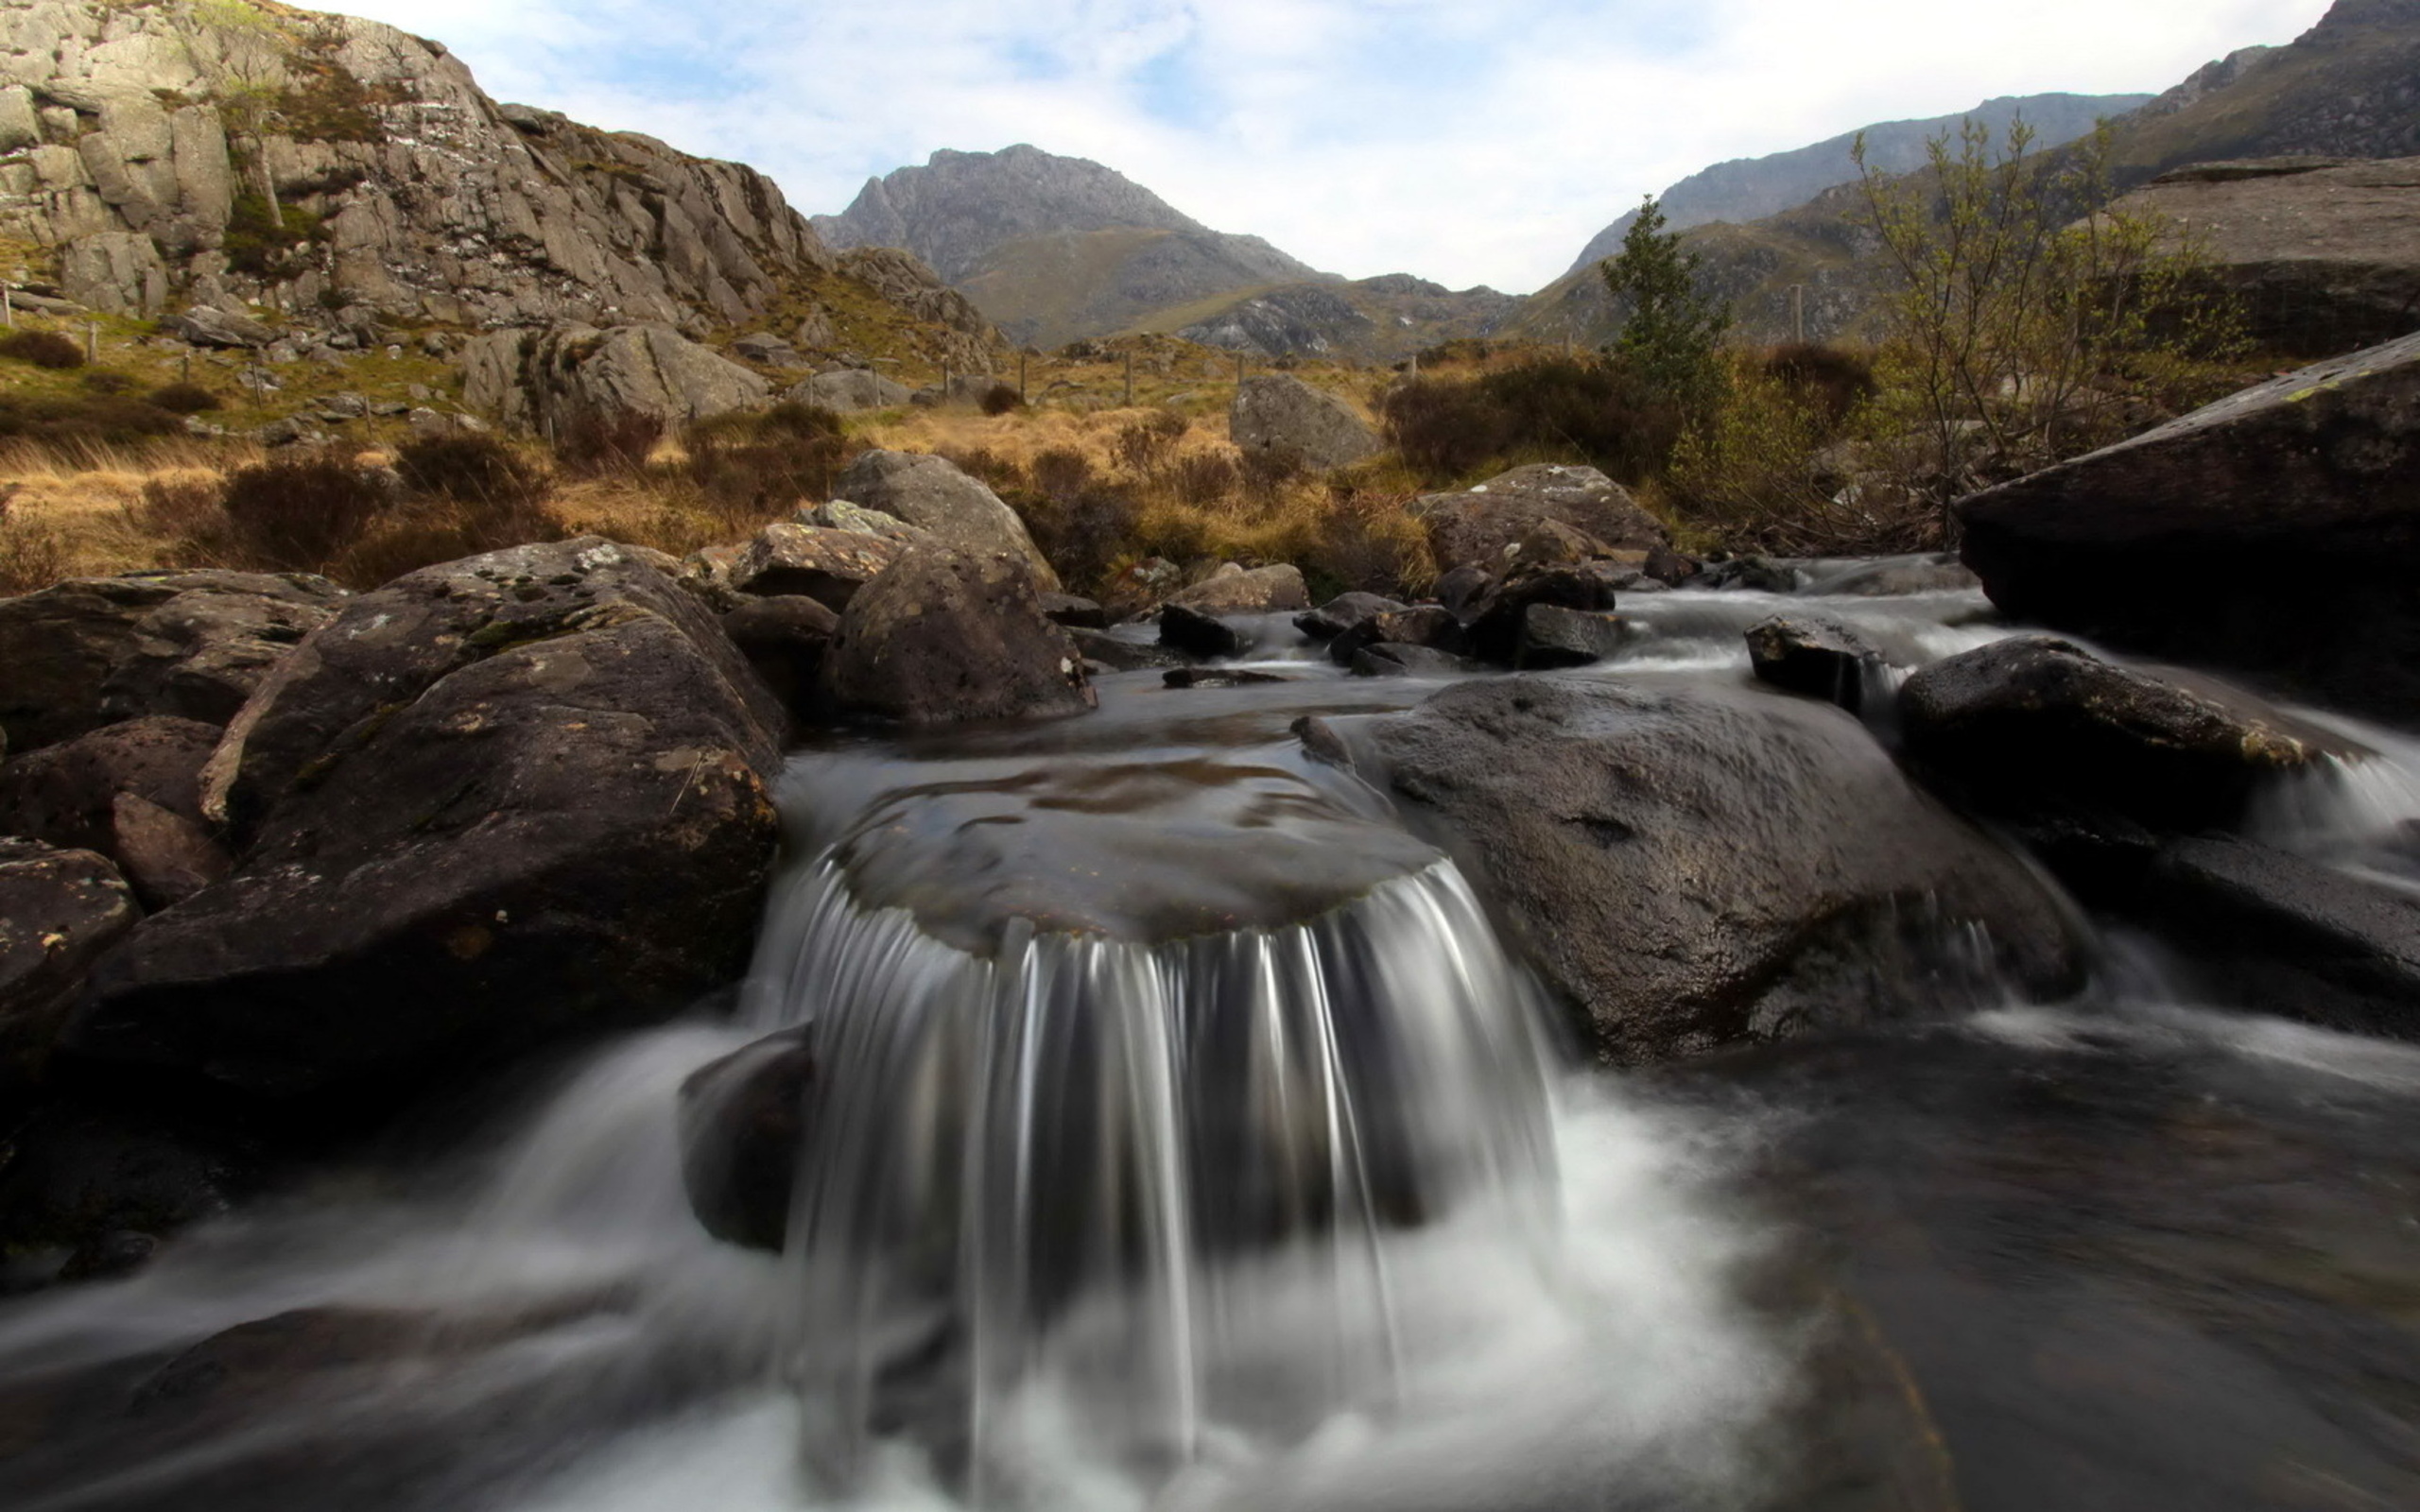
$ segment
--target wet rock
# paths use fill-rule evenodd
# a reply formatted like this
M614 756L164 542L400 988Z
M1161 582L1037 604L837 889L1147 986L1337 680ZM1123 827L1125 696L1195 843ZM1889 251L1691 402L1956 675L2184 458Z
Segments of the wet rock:
M731 564L730 584L741 593L768 597L804 596L815 599L837 612L843 610L857 592L898 559L908 548L872 534L777 522L764 527Z
M1440 605L1460 615L1469 610L1495 583L1495 575L1483 567L1467 563L1452 569L1440 576L1433 588L1433 593Z
M786 401L805 404L839 414L906 407L911 391L905 386L867 369L843 369L816 375L793 387L784 396Z
M1245 379L1230 407L1229 424L1231 439L1248 456L1280 457L1320 471L1334 470L1362 460L1382 449L1376 434L1346 401L1288 375L1263 374Z
M112 803L111 854L144 903L153 911L174 906L230 875L233 860L208 827L184 814L167 809L133 793L118 793Z
M2206 998L2262 1013L2296 1018L2347 1033L2420 1040L2420 897L2373 879L2266 847L2212 835L2175 840L2161 848L2129 910L2177 944L2186 968Z
M1250 645L1239 630L1210 612L1200 610L1184 604L1172 602L1163 608L1159 619L1160 644L1188 656L1200 658L1222 658L1241 655Z
M1070 627L1068 633L1086 661L1113 672L1155 670L1187 664L1187 658L1184 654L1160 645L1132 641L1107 632Z
M1626 577L1626 570L1607 562L1516 573L1492 587L1469 610L1469 644L1473 655L1510 666L1519 655L1529 613L1533 607L1544 605L1592 613L1611 612L1616 607L1616 585Z
M839 624L838 615L822 602L811 597L794 595L754 599L721 616L722 629L782 704L802 720L820 714L822 665Z
M678 1116L684 1184L693 1211L709 1233L730 1244L778 1253L784 1248L796 1184L799 1155L810 1125L817 1065L804 1028L771 1035L693 1073L680 1087Z
M1350 666L1361 650L1381 644L1426 648L1459 658L1469 649L1469 635L1455 614L1438 605L1385 610L1367 616L1329 642L1328 657L1340 665Z
M59 848L91 850L112 860L150 908L172 905L227 872L228 859L200 821L199 774L221 737L218 728L171 716L150 716L123 722L37 751L0 768L0 834L20 834Z
M0 603L0 721L14 750L28 751L129 718L164 713L222 726L304 635L330 618L347 596L337 586L316 577L196 570L72 580Z
M2420 335L2410 336L2261 385L2136 438L1960 502L1963 558L2008 614L2137 651L2257 672L2348 706L2408 720L2420 713ZM2218 583L2258 586L2217 592Z
M2024 635L1934 663L1912 676L1901 690L1898 708L1908 752L1928 774L1950 782L1968 801L1996 814L2021 816L2054 807L2117 815L2160 830L2188 830L2232 823L2262 780L2303 767L2347 746L2213 679L2166 669L2156 673L2105 662L2065 640Z
M1212 615L1273 613L1307 610L1310 602L1301 572L1291 565L1275 565L1247 570L1233 562L1222 564L1211 576L1171 594L1167 602Z
M1866 711L1876 673L1886 664L1882 654L1856 629L1837 620L1806 615L1771 616L1750 627L1745 634L1754 673L1761 680L1777 687L1828 701L1855 714Z
M1162 685L1173 690L1222 688L1280 683L1294 679L1273 674L1233 668L1179 667L1166 671Z
M1797 566L1789 560L1749 556L1707 566L1697 577L1693 586L1708 590L1743 590L1779 594L1789 594L1799 593L1801 581Z
M777 838L768 793L784 717L704 607L663 575L613 543L593 538L505 551L423 570L355 600L290 658L241 711L204 775L204 812L238 842L236 873L142 924L103 960L67 1041L81 1059L138 1065L341 1121L371 1117L425 1085L559 1036L666 1016L732 979L745 963Z
M89 971L97 958L133 926L141 912L125 882L104 857L85 850L62 850L26 839L0 839L0 1103L14 1102L40 1079L66 1018L81 995Z
M223 1214L277 1179L280 1163L267 1147L250 1136L149 1110L76 1102L53 1102L11 1127L8 1160L0 1163L0 1252L33 1259L35 1272L21 1280L78 1280L123 1271L140 1239L144 1255L189 1225Z
M1668 586L1677 586L1693 582L1704 572L1704 564L1696 558L1677 551L1667 545L1649 546L1643 570L1647 576Z
M826 690L846 709L925 727L977 720L1056 718L1087 712L1098 703L1076 645L1044 612L1035 577L1022 557L917 547L851 599L826 662Z
M1479 668L1479 664L1461 656L1424 645L1389 642L1375 642L1357 648L1347 666L1352 676L1375 678L1408 676L1436 677L1461 675Z
M1023 560L1030 569L1038 591L1056 591L1063 585L1016 514L988 488L942 457L922 454L873 450L856 458L835 484L835 495L930 532L942 547L973 554L1004 554Z
M1808 1029L1940 1011L2007 991L2063 992L2078 983L2076 953L2058 902L2014 859L1910 783L1861 726L1835 708L1744 689L1647 687L1588 678L1529 676L1455 685L1410 713L1373 720L1352 741L1365 777L1456 840L1461 857L1548 985L1570 1004L1600 1056L1623 1063L1648 1062Z
M1350 630L1376 614L1399 610L1409 607L1393 599L1364 592L1348 592L1315 610L1297 615L1293 623L1306 637L1317 640L1331 640Z
M1055 623L1069 628L1107 629L1109 622L1106 610L1096 601L1062 593L1045 593L1040 595L1046 615Z
M1448 568L1471 564L1497 572L1511 563L1506 553L1543 524L1563 526L1608 549L1641 552L1669 546L1669 531L1608 476L1592 468L1546 464L1516 468L1462 492L1424 496L1411 503L1409 512L1426 523L1436 560Z
M1569 609L1549 603L1531 604L1525 613L1514 662L1522 670L1544 670L1582 666L1614 658L1631 637L1625 622L1617 615Z

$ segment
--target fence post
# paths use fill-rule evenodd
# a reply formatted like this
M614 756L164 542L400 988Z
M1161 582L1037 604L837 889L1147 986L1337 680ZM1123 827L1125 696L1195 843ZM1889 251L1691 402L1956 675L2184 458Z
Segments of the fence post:
M1124 403L1127 407L1132 407L1134 403L1134 352L1130 348L1125 354L1125 392Z
M1018 394L1021 403L1028 402L1029 397L1028 384L1028 353L1021 350L1019 353L1018 379Z
M13 296L12 291L0 286L0 326L14 330Z
M86 358L88 363L97 363L99 352L98 331L97 320L88 321L86 349Z

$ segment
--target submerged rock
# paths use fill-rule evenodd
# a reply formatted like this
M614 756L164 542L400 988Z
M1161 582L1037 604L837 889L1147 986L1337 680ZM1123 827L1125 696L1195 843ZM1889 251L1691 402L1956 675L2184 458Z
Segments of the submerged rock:
M918 547L852 598L825 662L825 689L841 708L924 727L981 720L1055 718L1088 712L1098 704L1076 643L1045 614L1035 577L1022 557Z
M71 580L0 603L0 724L11 749L22 753L130 718L168 714L223 727L292 647L335 613L348 596L333 583L312 576L203 570Z
M1599 1055L1621 1063L1642 1063L1806 1030L1936 1011L2002 990L2002 979L2035 993L2067 990L2078 983L2076 950L2058 902L2016 860L1910 784L1862 727L1837 709L1748 690L1651 688L1578 678L1527 677L1453 686L1410 713L1372 720L1350 743L1365 777L1460 842L1460 853L1547 984L1572 1005Z
M558 1035L674 1013L735 976L745 961L777 838L767 790L783 717L707 610L677 584L609 541L585 538L427 568L357 599L293 656L235 719L204 781L204 806L240 843L236 874L144 923L105 958L67 1040L78 1057L148 1066L268 1099L302 1099L341 1119Z
M1993 601L2011 615L2146 653L2274 675L2345 705L2410 720L2420 708L2420 335L2413 335L2266 383L2122 443L1970 497L1958 505L1964 559L1979 573Z
M1966 799L1996 814L2031 815L2058 807L2117 816L2158 829L2189 830L2232 823L2263 780L2300 769L2347 745L2210 679L2115 665L2056 637L2017 636L1935 663L1914 674L1901 689L1898 708L1908 752L1927 772L1952 782Z
M693 1211L709 1233L731 1244L779 1253L785 1246L802 1149L810 1123L809 1100L818 1069L805 1029L775 1033L695 1072L681 1084L678 1113L683 1182Z

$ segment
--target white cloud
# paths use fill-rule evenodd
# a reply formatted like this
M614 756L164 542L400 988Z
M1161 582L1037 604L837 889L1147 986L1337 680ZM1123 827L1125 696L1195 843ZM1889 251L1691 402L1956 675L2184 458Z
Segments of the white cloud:
M2003 94L2156 92L2236 46L2288 41L2324 14L2329 0L2035 0L2022 11L1916 0L817 0L676 5L658 0L358 0L342 8L445 40L494 94L763 167L807 211L838 211L868 178L945 147L984 150L1021 141L1109 163L1213 227L1259 233L1305 261L1357 277L1404 269L1449 283L1528 290L1559 274L1591 234L1640 197L1715 161L1787 149L1874 121L1947 113Z

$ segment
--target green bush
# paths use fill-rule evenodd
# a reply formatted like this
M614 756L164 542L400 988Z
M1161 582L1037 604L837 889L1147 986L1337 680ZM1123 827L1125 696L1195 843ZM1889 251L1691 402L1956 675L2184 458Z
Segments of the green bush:
M180 417L140 400L122 395L90 394L70 396L0 396L0 439L27 441L50 448L134 446L182 430Z
M1455 483L1520 460L1557 458L1597 466L1624 483L1636 484L1662 472L1685 424L1685 409L1668 396L1658 395L1638 374L1621 362L1552 357L1468 378L1423 377L1396 386L1381 403L1381 421L1391 443L1413 471L1435 487Z
M171 414L187 415L208 412L223 407L224 401L220 396L202 387L192 383L182 382L165 386L146 396L146 403Z

